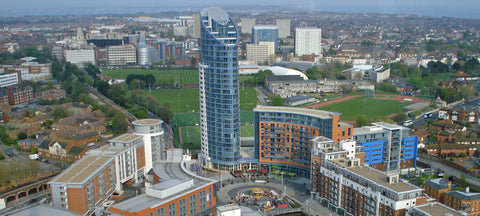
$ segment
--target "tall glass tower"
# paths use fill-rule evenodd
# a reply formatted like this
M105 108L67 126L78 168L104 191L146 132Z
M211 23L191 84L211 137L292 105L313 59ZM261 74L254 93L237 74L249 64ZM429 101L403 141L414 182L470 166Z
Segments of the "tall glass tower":
M201 156L207 166L212 166L217 169L227 169L233 167L240 157L240 142L239 138L240 134L239 115L239 81L238 62L237 58L238 54L238 37L236 25L226 12L220 8L216 7L211 7L202 10L200 14L201 24L201 56L199 66L200 117L201 121L201 148L202 152Z

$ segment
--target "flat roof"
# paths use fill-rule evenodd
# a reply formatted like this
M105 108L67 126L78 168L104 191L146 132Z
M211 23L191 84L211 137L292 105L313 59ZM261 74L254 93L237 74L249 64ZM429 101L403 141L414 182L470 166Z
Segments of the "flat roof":
M403 192L420 189L421 191L421 188L416 187L410 184L404 182L400 180L398 183L394 184L390 184L386 181L387 175L373 168L368 167L361 165L363 166L358 167L354 167L346 168L349 170L357 174L378 184L385 187L393 190L397 192Z
M51 181L54 182L77 183L83 183L89 177L97 170L101 169L107 162L114 159L114 155L86 155L80 160L72 165L53 180Z
M368 134L374 134L378 133L387 132L387 130L381 127L377 126L362 126L364 127L354 128L353 129L353 136L357 135Z
M142 119L134 121L133 120L132 124L137 125L148 125L161 124L163 121L159 119Z
M193 178L186 173L180 168L181 164L179 163L158 162L154 164L153 171L162 179L159 184L155 185L156 189L169 186L176 182L185 182L184 179L193 179L193 186L189 187L188 189L179 191L165 198L159 198L143 194L127 200L114 204L111 208L119 209L120 210L130 212L138 212L144 209L157 207L173 200L194 192L199 189L215 183L215 181L208 181L197 178Z
M388 123L386 122L374 122L376 123L372 123L372 125L383 127L391 130L396 129L409 130L411 129L400 125Z
M228 205L218 206L217 205L217 210L223 212L239 209L240 209L240 206L236 204L226 204Z
M12 212L7 213L6 215L17 216L33 216L31 215L40 216L50 216L54 215L71 216L80 216L82 215L65 209L59 208L58 208L45 204L41 203L37 203L37 204L27 206L27 207L15 210Z
M110 140L108 141L111 142L130 142L135 140L139 138L139 137L143 137L141 135L131 134L123 134Z
M431 203L417 206L413 207L415 208L422 211L427 213L433 216L440 215L444 215L448 213L452 215L453 216L462 216L463 214L447 206L437 202L433 203Z
M254 113L255 111L260 112L275 112L290 113L308 115L317 117L328 118L332 118L332 116L337 116L341 115L340 113L324 111L322 110L309 109L303 108L286 107L278 106L260 106L260 105L255 108L254 109Z

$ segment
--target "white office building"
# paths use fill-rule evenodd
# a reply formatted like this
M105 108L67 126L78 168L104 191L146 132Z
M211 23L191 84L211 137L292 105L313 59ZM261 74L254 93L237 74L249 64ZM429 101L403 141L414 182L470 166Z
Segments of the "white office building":
M309 55L314 54L317 56L321 57L322 53L321 44L321 29L319 28L307 27L309 28L296 28L295 33L295 55L298 57L305 55Z
M95 53L93 49L88 49L90 50L65 50L65 60L70 63L75 64L79 67L83 67L87 64L90 63L95 65Z
M281 38L288 38L286 37L290 36L290 26L291 20L289 19L276 19L276 25L278 29L278 37Z

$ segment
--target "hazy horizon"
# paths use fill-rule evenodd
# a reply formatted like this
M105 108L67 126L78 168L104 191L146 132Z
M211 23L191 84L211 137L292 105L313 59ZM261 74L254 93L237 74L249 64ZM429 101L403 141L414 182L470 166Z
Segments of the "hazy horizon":
M0 16L7 17L35 16L52 15L77 15L141 13L154 13L168 10L187 11L188 9L195 10L213 5L217 5L229 9L234 9L234 7L249 8L253 8L257 7L263 9L270 7L281 7L292 6L304 9L311 9L332 12L372 13L395 14L414 14L424 16L466 18L480 19L480 3L475 0L460 0L456 1L444 0L362 0L364 1L352 0L331 1L299 0L294 2L283 0L266 0L260 1L246 0L239 2L238 1L226 0L220 3L213 0L196 1L190 0L183 0L172 2L166 2L147 0L139 0L135 2L128 0L87 0L71 2L70 1L52 0L35 1L29 0L16 0L18 1L4 2L0 11Z

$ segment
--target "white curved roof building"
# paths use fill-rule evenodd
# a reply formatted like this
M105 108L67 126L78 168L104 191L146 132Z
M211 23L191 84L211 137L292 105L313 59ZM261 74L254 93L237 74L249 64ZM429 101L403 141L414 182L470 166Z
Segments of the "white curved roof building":
M244 65L239 65L239 70L241 75L252 74L258 73L259 70L271 70L274 74L275 75L297 75L301 76L304 80L308 80L308 78L305 74L300 71L284 67L278 66L271 66L273 67L267 66L263 66L247 64L242 64Z

